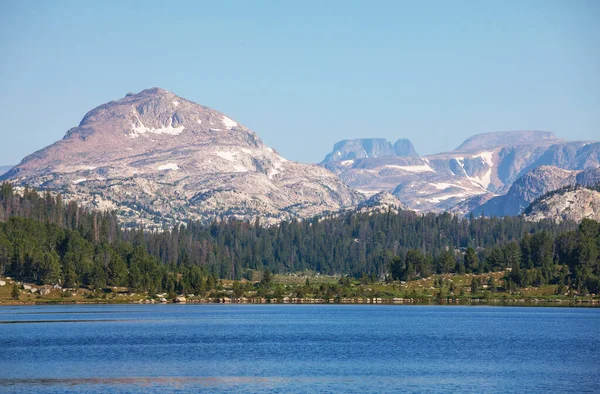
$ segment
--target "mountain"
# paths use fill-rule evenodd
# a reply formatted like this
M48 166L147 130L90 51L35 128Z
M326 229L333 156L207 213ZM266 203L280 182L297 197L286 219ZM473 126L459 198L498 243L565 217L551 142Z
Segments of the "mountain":
M385 192L380 192L372 196L368 199L360 203L356 209L360 212L366 212L375 211L384 212L391 209L392 211L397 212L400 210L406 210L406 206L405 206L394 196L391 193L383 191Z
M590 184L599 176L592 171L579 174L583 170L597 168L600 164L600 142L565 141L546 131L526 131L489 133L474 135L453 151L420 157L409 140L400 139L393 143L381 138L350 139L338 142L319 166L290 162L269 147L253 132L224 114L190 101L158 88L152 88L100 106L87 113L79 125L68 131L62 140L28 156L18 165L0 177L17 183L61 192L67 199L76 199L86 206L102 210L115 209L126 224L143 223L153 228L188 219L207 221L224 217L251 219L258 217L269 223L292 218L304 218L323 213L356 207L363 200L383 192L392 193L404 208L425 212L482 213L500 215L517 215L539 195L562 186L577 184L576 176L587 177Z
M564 188L547 194L541 197L531 204L525 211L525 216L527 220L537 221L549 219L557 223L564 221L569 221L580 222L584 219L591 219L596 221L600 221L600 189L597 187L594 189L578 186L574 188Z
M7 166L0 166L0 176L4 174L10 170L10 169L14 167L10 165L5 165Z
M455 151L467 151L489 149L494 149L501 146L511 146L527 144L542 141L553 141L557 140L556 136L551 132L541 131L507 131L503 132L495 132L478 134L467 139Z
M78 126L69 130L62 140L28 156L18 165L2 176L5 180L60 192L68 199L75 199L87 206L99 209L115 209L126 224L141 223L156 227L188 219L207 221L220 217L247 219L261 217L266 222L275 222L284 219L309 217L327 211L335 211L358 204L364 198L350 189L335 175L321 167L288 161L267 145L252 131L222 113L200 105L159 88L152 88L99 106L86 114Z
M381 138L365 138L361 139L350 139L337 142L334 146L332 151L325 158L322 163L351 160L365 158L390 157L400 156L401 157L417 157L419 156L411 142L407 139L399 139L393 144L385 139Z
M564 187L577 185L586 186L592 186L600 182L600 167L586 169L581 171L573 170L565 170L557 167L547 166L540 166L528 172L514 182L506 194L492 198L488 201L473 208L471 212L477 216L483 213L488 216L512 216L519 215L533 202L539 197L545 194Z
M347 145L342 141L336 144L333 150L321 164L336 174L350 186L367 196L373 195L381 191L389 191L410 209L418 211L450 211L462 214L470 212L496 196L506 194L517 179L539 166L551 166L566 170L580 170L597 167L600 163L600 143L585 141L565 141L557 138L553 133L540 131L517 131L480 134L469 138L454 151L419 157L381 156L369 156L353 158L340 148ZM532 196L539 193L531 191ZM531 201L525 201L525 206Z
M600 165L599 167L591 168L586 169L578 173L576 176L575 184L580 185L586 187L592 187L596 185L600 184Z
M577 171L565 170L556 167L548 166L540 166L528 172L513 183L507 193L503 195L495 197L484 203L476 207L471 211L474 215L478 216L483 213L489 216L513 216L521 214L535 199L544 194L568 185L574 184Z

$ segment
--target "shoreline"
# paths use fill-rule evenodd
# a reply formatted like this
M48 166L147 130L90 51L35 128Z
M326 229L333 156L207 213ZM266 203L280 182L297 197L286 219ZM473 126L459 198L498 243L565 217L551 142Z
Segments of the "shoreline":
M338 278L312 278L315 282L306 292L309 278L302 277L292 282L288 276L282 276L266 290L260 286L260 282L239 282L224 280L220 281L217 289L198 294L169 292L157 293L143 291L135 292L126 287L108 287L97 289L82 286L75 288L19 282L9 277L1 278L0 283L0 306L39 305L179 304L217 304L256 305L260 304L279 305L408 305L513 306L545 307L549 306L564 307L600 307L600 296L593 294L580 295L573 291L559 293L559 289L552 285L541 287L526 287L511 291L491 291L486 283L474 292L471 284L476 276L483 282L487 279L502 276L504 272L497 272L490 275L443 276L426 278L410 282L390 283L351 284L340 287ZM443 279L446 283L451 282L450 287L440 287L439 282ZM19 288L16 299L14 292L15 285Z
M71 301L59 300L29 301L0 302L0 307L11 306L69 305L375 305L403 305L407 306L411 305L454 306L514 306L537 307L569 307L596 308L600 307L600 299L585 298L575 299L527 299L523 298L513 299L482 299L478 298L468 299L441 300L437 299L379 299L352 299L334 300L310 299L278 300L256 299L237 300L209 299L188 300L181 302L170 301L165 303L154 300L75 300Z

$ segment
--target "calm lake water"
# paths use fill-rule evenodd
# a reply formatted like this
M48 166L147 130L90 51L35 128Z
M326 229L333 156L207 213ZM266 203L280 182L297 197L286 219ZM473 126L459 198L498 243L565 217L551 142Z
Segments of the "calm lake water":
M336 392L492 392L600 392L600 309L563 308L420 306L290 305L152 305L30 306L0 308L0 392L290 392L295 393Z

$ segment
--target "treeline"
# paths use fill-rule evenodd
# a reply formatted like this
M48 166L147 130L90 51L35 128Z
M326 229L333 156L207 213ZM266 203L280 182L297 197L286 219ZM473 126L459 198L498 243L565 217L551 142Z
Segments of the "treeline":
M137 290L191 292L198 293L214 288L218 278L233 279L249 278L253 271L268 271L278 273L311 270L323 273L378 278L392 277L411 279L439 272L485 272L514 266L512 250L518 247L523 268L529 267L529 254L521 246L523 239L531 239L536 246L545 236L553 246L565 233L577 237L576 227L573 223L529 222L519 217L493 218L461 218L448 214L418 214L409 211L376 213L350 213L301 221L291 221L268 227L262 226L259 220L252 223L222 220L208 225L192 222L161 232L147 232L143 228L122 230L114 213L87 212L72 201L65 205L60 197L27 189L15 193L11 185L6 183L0 187L0 268L5 273L21 279L49 283L61 282L68 285L111 286L126 286ZM552 246L550 265L558 261L558 249ZM533 252L532 269L538 267L537 252ZM477 259L477 264L465 260L466 255Z
M207 226L193 222L164 233L145 233L147 250L166 264L195 264L203 266L221 278L240 279L247 271L268 269L274 273L295 272L310 270L333 275L349 275L358 278L368 274L382 279L389 271L389 262L396 256L405 256L409 250L417 249L432 262L448 250L463 252L470 247L478 250L490 247L505 245L528 234L545 231L553 236L575 228L573 223L530 222L518 217L496 218L459 218L446 213L421 215L410 211L402 211L398 213L362 213L350 212L338 216L314 218L309 220L284 222L275 226L263 227L259 221L252 223L233 221L216 221ZM125 237L131 237L133 233L126 233Z
M597 294L600 290L600 223L585 218L576 230L565 232L555 236L545 230L532 234L526 234L518 241L513 241L501 246L494 246L476 250L470 247L463 253L451 248L435 257L423 253L417 249L412 249L402 256L397 256L390 262L390 277L395 280L412 280L438 273L470 273L479 274L507 270L504 280L504 290L510 291L522 287L533 286L537 287L549 284L558 284L558 293L563 294L567 288L574 289L584 294L592 293Z
M87 212L72 202L64 205L60 196L54 197L47 192L41 196L36 191L26 188L17 195L10 184L5 183L0 188L0 273L24 281L45 284L61 284L65 287L87 286L98 289L108 286L126 287L134 291L173 292L195 291L199 293L217 287L217 278L199 265L182 267L165 265L156 257L148 254L142 230L128 234L132 241L125 241L115 215L111 213Z

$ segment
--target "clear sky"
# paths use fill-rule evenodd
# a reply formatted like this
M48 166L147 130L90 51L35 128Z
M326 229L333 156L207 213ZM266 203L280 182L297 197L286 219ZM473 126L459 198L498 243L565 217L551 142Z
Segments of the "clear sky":
M98 105L156 85L224 113L253 130L286 158L303 162L319 162L339 139L364 137L409 138L421 155L451 150L472 134L491 131L533 129L554 131L560 138L600 140L600 0L408 1L249 1L14 1L0 0L0 164L15 164L30 153L62 138L68 129L77 125L86 112Z

